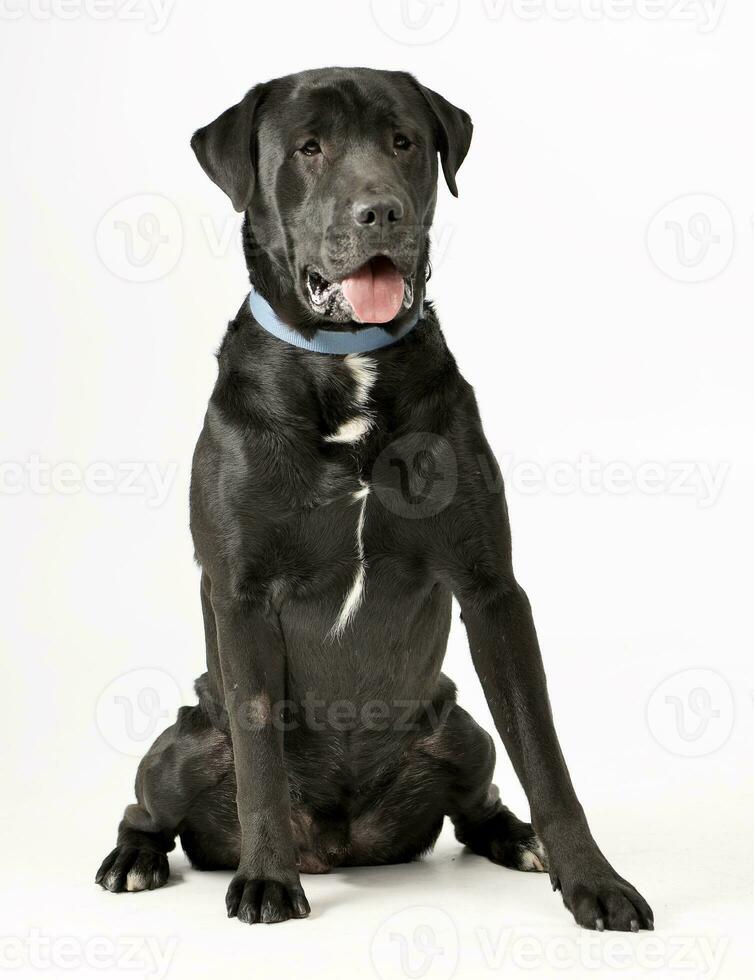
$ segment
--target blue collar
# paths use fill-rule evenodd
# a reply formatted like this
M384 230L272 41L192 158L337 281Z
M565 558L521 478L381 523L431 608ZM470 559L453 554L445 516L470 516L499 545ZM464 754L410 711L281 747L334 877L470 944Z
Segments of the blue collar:
M280 319L271 306L259 293L252 289L249 295L249 306L254 319L269 333L285 342L300 348L320 353L342 355L368 352L394 344L412 331L421 318L423 310L423 302L413 319L404 324L397 333L391 333L383 327L375 325L363 328L354 332L349 331L317 330L311 339L308 339Z

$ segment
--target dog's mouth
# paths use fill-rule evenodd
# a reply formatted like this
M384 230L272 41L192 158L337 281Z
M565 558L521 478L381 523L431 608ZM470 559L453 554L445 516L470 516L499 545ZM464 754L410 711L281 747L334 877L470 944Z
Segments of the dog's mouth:
M310 266L306 271L305 280L307 293L313 312L340 320L346 313L349 318L361 323L386 323L394 319L402 309L411 308L414 296L414 276L403 276L391 259L383 255L372 258L349 274L338 280L329 280L319 271Z

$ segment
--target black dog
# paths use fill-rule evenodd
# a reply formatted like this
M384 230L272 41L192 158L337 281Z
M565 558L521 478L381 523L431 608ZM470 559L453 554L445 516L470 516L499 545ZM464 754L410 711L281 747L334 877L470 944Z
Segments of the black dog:
M614 871L592 838L557 742L530 605L513 574L509 526L500 475L484 437L471 386L460 376L423 289L428 272L428 234L436 199L437 153L450 191L471 141L469 116L403 72L327 68L263 83L193 137L192 146L203 168L245 215L243 238L253 292L229 327L219 353L219 375L193 461L190 523L201 572L208 672L197 681L198 706L181 708L176 724L160 736L138 769L135 804L127 807L115 849L102 864L95 880L113 892L159 887L168 879L167 855L177 835L195 868L236 870L227 894L227 913L246 922L274 922L309 914L298 872L323 872L335 866L410 862L432 848L447 814L469 849L507 867L548 872L579 924L593 929L652 929L652 912L640 894ZM454 594L460 604L474 662L498 730L529 799L534 829L502 805L492 779L495 756L492 740L455 701L454 684L441 673Z

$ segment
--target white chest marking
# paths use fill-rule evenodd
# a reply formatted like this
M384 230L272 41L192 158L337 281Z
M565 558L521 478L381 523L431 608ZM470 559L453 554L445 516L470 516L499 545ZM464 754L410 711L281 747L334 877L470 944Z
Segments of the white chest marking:
M325 441L341 443L353 443L364 437L373 424L373 418L368 406L370 393L377 376L377 366L374 360L362 354L349 354L344 359L344 363L349 370L354 380L355 386L352 400L355 407L361 409L361 413L341 424L336 433L325 437ZM356 555L358 564L352 585L344 600L338 616L329 633L331 639L339 638L356 613L363 599L366 576L366 565L363 541L363 537L367 500L370 490L369 485L360 479L360 489L353 494L353 501L359 505L359 512L356 529Z
M355 382L355 390L353 400L356 405L363 406L367 403L371 389L375 382L377 374L377 366L374 360L362 354L349 354L344 359L344 364L350 370Z
M368 415L354 417L341 424L336 432L325 437L325 441L336 443L355 443L364 437L371 427L373 423L373 419Z
M362 439L369 431L373 423L373 417L367 406L371 389L376 379L377 367L372 359L360 354L349 354L344 359L344 364L352 376L354 383L354 390L352 394L352 403L360 412L340 425L336 432L324 437L326 442L345 444L353 444Z
M367 501L370 490L369 485L360 480L361 488L353 494L353 501L359 504L359 512L356 530L356 551L358 563L352 586L346 596L336 621L330 631L330 638L335 639L339 638L355 614L363 599L366 575L366 565L363 541L363 534Z

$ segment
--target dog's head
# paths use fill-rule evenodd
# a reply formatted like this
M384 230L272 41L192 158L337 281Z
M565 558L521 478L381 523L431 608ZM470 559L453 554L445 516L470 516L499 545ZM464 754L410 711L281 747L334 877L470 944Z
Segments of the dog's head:
M450 191L457 196L455 176L469 148L473 126L468 115L403 72L334 68L303 72L255 86L243 100L193 135L192 147L205 172L229 196L236 211L246 212L244 241L251 280L294 324L306 327L360 323L399 323L420 302L427 265L428 235L436 202L437 153Z

